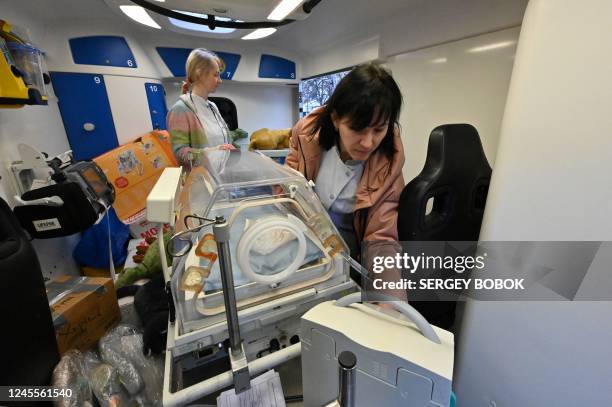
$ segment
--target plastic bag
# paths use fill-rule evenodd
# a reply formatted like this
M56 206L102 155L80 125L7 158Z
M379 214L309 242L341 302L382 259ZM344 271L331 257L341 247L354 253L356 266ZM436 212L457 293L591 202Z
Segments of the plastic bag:
M122 223L117 216L113 208L110 208L104 218L98 223L85 230L82 234L80 240L73 250L73 256L76 262L82 266L105 269L109 267L110 262L108 246L109 246L109 221L110 223L111 245L113 256L113 261L115 266L124 264L127 257L127 242L130 236L128 226Z
M52 379L52 385L57 388L71 389L73 395L69 398L63 398L55 402L55 406L60 407L80 407L84 406L86 402L93 403L92 394L85 371L84 364L84 356L79 350L68 350L62 357L60 361L54 369Z
M122 387L117 370L112 366L106 363L102 363L95 353L90 351L85 356L85 369L89 382L91 388L101 407L125 407L130 406L129 402L129 398L125 393Z
M143 354L143 341L142 334L129 325L119 325L100 339L99 349L102 360L112 366L117 370L121 382L133 399L142 406L161 406L162 374L152 360Z

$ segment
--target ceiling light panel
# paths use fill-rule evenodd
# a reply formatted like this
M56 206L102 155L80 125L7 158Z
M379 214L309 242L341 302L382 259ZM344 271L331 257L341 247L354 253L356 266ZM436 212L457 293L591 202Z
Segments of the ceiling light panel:
M273 10L268 16L267 19L276 21L280 21L284 19L288 15L296 9L304 0L282 0Z
M144 8L139 6L125 5L120 6L121 11L125 14L131 19L139 23L153 28L162 29L151 17Z
M274 28L264 28L262 29L258 29L243 37L241 38L244 40L253 40L263 38L268 36L276 32L278 30Z

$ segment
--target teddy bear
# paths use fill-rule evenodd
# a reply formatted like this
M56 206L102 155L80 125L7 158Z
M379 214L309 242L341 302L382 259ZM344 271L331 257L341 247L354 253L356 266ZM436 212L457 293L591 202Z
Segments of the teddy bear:
M271 130L267 128L263 128L251 133L249 149L252 150L256 149L259 150L273 150L289 148L290 129Z

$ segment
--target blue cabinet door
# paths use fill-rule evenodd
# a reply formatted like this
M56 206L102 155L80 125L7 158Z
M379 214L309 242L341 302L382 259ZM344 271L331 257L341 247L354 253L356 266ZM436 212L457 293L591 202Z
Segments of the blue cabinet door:
M262 54L260 59L259 72L258 77L263 78L292 79L296 79L296 65L293 61L273 55Z
M118 146L118 142L103 76L95 74L67 73L51 72L52 85L55 93L58 98L58 104L71 148L75 159L79 160L92 159Z
M136 60L129 46L124 38L119 36L89 36L70 39L69 44L75 64L82 64L123 67L130 68L137 68Z
M174 77L186 77L186 72L185 67L188 56L192 50L192 48L159 47L158 47L157 46L156 50ZM221 78L223 79L232 80L242 56L237 54L219 51L214 51L221 60L222 61Z
M147 98L153 129L166 130L166 120L167 108L165 98L165 91L162 85L158 83L145 83L145 87Z

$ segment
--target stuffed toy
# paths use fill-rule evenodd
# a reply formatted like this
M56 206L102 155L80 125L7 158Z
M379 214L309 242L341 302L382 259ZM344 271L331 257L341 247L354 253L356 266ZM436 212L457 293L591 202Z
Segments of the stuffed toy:
M273 150L289 148L290 129L271 130L266 128L263 128L252 133L249 148L251 150L255 149L260 150Z
M139 245L137 248L137 253L133 258L135 262L139 263L136 267L124 269L115 282L116 289L133 284L138 279L149 278L149 279L162 274L162 270L159 246L155 238L152 239L148 238L147 245ZM166 244L170 238L170 233L164 233L164 244ZM166 253L167 264L171 264L172 258Z
M248 138L248 134L245 130L238 128L234 129L236 130L230 130L229 135L231 144L235 146L233 147L239 148L239 144L238 141L242 139Z
M143 343L145 353L151 352L155 354L159 354L166 350L166 342L169 311L168 303L169 299L166 293L164 280L162 276L158 276L145 284L138 289L134 297L134 306L138 315L143 324Z

